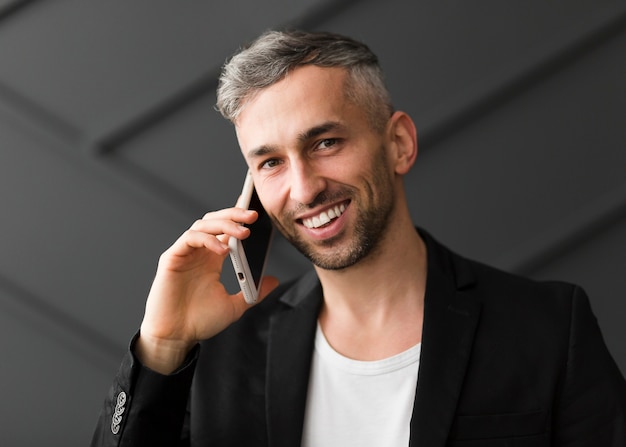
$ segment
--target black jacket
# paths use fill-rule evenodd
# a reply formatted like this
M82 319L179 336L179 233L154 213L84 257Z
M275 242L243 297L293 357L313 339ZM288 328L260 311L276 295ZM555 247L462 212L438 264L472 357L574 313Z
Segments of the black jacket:
M605 345L585 293L575 285L530 281L463 258L444 248L426 233L422 233L428 248L428 266L422 346L417 390L411 423L410 446L429 447L456 446L626 446L626 384ZM129 351L107 398L91 446L298 446L301 440L310 364L322 291L314 271L297 281L282 286L225 331L192 351L183 367L167 378L142 367Z

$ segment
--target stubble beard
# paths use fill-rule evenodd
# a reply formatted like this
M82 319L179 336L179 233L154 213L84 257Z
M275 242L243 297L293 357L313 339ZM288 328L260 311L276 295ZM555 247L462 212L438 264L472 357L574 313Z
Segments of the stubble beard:
M351 188L344 187L332 194L322 192L312 205L317 206L332 202L337 198L351 198L350 208L356 208L357 221L353 229L353 235L343 232L332 238L316 243L307 240L297 231L296 224L291 216L296 213L289 213L282 221L290 223L284 226L277 218L273 219L276 226L287 240L311 262L319 268L327 270L341 270L353 266L373 253L379 248L386 232L394 206L393 195L393 179L389 178L384 167L380 167L375 170L372 182L367 184L365 192L366 200L360 200Z

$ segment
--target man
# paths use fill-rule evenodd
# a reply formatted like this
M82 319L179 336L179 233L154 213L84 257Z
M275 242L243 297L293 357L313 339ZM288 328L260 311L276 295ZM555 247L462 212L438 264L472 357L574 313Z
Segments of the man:
M278 279L267 277L262 284L261 303L250 308L240 293L230 296L219 281L229 237L246 238L250 232L239 223L253 223L257 213L236 208L209 213L195 223L161 256L141 327L110 391L93 440L93 446L232 446L255 445L280 446L449 446L626 446L626 384L606 348L584 292L569 284L536 282L510 275L465 259L447 250L411 221L403 187L403 178L417 158L416 129L409 115L393 109L375 56L363 45L340 35L268 32L232 58L224 68L218 90L218 108L235 126L237 137L263 205L282 234L313 263L315 271L294 282L278 286Z

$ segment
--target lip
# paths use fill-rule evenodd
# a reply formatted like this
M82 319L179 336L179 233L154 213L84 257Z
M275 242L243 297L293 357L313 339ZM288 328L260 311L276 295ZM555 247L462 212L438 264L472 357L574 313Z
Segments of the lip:
M300 224L302 224L304 220L313 218L319 216L322 212L327 212L343 205L346 210L350 203L350 200L345 200L340 202L334 203L330 205L325 206L301 215L296 218L296 221ZM345 212L345 210L341 213Z
M345 200L316 210L301 216L296 220L300 227L308 234L315 239L326 239L335 235L343 228L343 223L346 218L346 213L350 205L350 200ZM334 213L333 211L339 207L343 207L344 208L340 215L331 219L328 223L316 228L313 227L309 228L304 224L304 220L316 218L323 213L328 213L330 209Z

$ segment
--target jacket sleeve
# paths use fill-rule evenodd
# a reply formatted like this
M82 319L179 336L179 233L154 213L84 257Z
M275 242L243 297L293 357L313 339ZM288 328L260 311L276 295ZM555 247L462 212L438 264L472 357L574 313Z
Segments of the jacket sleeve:
M580 288L576 288L573 295L567 362L563 370L562 387L555 409L554 446L626 447L626 383L604 342L595 317L592 312L587 296Z
M143 366L133 354L133 348L137 335L131 343L131 347L125 356L106 398L91 443L91 447L118 447L152 446L175 447L189 445L185 431L187 414L187 403L199 350L199 345L190 352L182 366L170 375L162 375Z

